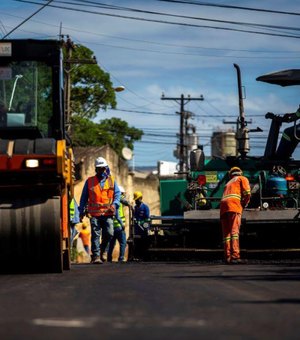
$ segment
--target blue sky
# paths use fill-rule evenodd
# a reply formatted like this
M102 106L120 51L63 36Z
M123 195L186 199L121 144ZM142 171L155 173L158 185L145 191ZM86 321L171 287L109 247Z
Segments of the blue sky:
M284 87L258 82L254 80L260 75L281 69L300 68L300 34L298 1L269 0L247 1L225 1L218 0L204 1L214 6L201 6L190 3L202 3L198 0L179 2L151 0L124 0L120 1L96 0L85 1L67 0L54 0L50 5L58 7L46 7L12 33L8 38L57 38L60 32L71 37L74 42L82 44L93 50L100 66L111 75L114 86L124 85L126 90L117 94L118 110L100 111L96 120L117 117L127 121L129 125L144 130L143 140L135 144L134 161L129 162L137 166L155 166L158 160L177 161L173 155L177 140L176 135L179 131L179 102L160 99L163 92L168 97L190 96L194 98L203 95L204 101L192 101L184 106L186 110L194 113L195 117L190 121L196 128L206 155L210 155L210 137L213 131L234 129L236 124L223 124L223 120L231 122L236 120L239 112L238 104L236 72L233 63L239 64L246 96L244 103L246 119L252 121L248 128L261 127L264 131L258 134L251 134L251 155L262 155L270 123L264 116L266 112L282 113L295 111L299 105L300 86ZM45 0L30 0L34 3L11 0L0 0L0 35L5 35L45 4ZM276 11L291 12L284 14L220 7L220 5L238 6ZM95 6L101 4L126 7L126 9L106 9ZM300 144L293 157L300 158ZM240 32L233 30L256 31L264 34ZM151 14L144 11L155 12Z

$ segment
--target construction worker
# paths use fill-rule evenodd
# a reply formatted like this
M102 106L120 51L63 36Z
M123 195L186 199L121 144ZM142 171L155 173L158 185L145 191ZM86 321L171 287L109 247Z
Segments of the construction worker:
M80 211L80 220L84 217L86 209L90 219L91 229L91 263L98 264L107 261L107 253L110 241L114 234L113 217L120 204L120 196L121 194L118 186L110 171L107 161L102 157L98 157L95 161L95 169L96 175L88 178L84 185L80 200L79 213ZM101 234L102 232L101 247L100 244L100 240Z
M142 192L136 191L133 198L135 202L133 213L134 221L134 250L135 258L138 259L143 258L144 255L149 245L148 236L148 230L150 223L150 211L149 206L143 203L143 199Z
M80 219L79 208L75 198L72 198L69 205L69 214L70 220L69 224L70 228L70 241L71 261L75 262L76 258L77 244L78 232L76 228L76 226L80 223Z
M73 198L70 203L69 207L70 221L70 236L71 246L73 241L73 240L77 233L76 227L75 229L76 224L80 223L80 219L78 205L75 199L76 198Z
M121 192L120 205L118 210L114 218L114 233L113 237L110 242L109 246L108 255L108 261L112 262L112 257L114 248L116 243L116 240L118 240L120 247L119 255L118 258L118 262L126 262L125 259L126 239L125 224L126 222L124 210L124 206L126 206L130 207L130 204L126 198L126 194L125 189L121 186L119 186L120 192Z
M84 222L82 222L82 224L81 228L82 228L79 232L79 237L81 238L83 246L87 254L90 255L90 242L91 234L86 223Z
M225 259L226 264L238 264L243 262L240 258L239 233L241 222L241 218L243 210L249 203L251 194L249 181L243 174L242 170L238 167L234 167L230 169L229 174L230 179L225 186L220 205L220 214L223 236Z

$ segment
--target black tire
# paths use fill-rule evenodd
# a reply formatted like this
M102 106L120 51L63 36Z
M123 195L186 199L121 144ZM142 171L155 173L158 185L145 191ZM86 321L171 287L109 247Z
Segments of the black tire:
M0 271L17 272L38 272L61 273L63 269L62 245L60 221L61 221L61 200L59 196L55 197L44 197L39 193L30 197L10 198L5 198L0 196Z

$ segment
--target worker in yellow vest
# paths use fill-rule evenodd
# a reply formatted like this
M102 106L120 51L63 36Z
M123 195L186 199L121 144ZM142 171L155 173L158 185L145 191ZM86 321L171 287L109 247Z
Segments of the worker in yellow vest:
M70 223L70 240L72 245L73 240L77 233L76 227L75 229L76 224L80 223L80 219L78 205L75 199L76 198L73 198L70 203L69 207Z
M130 205L127 199L126 198L126 194L125 190L122 186L118 186L121 192L120 205L118 210L114 218L114 235L110 242L108 253L108 261L112 261L112 257L114 248L116 243L116 240L118 240L120 246L120 250L118 258L118 262L126 262L125 260L126 238L125 225L126 221L125 217L124 206L126 206L130 207Z

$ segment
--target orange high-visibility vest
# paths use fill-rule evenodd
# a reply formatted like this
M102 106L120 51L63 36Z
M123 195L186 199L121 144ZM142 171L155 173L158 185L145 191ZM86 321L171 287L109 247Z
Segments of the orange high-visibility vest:
M241 202L244 201L244 205L248 203L250 199L250 186L249 182L247 178L243 176L234 176L225 186L220 206L220 215L221 215L227 212L231 212L242 213L243 209Z
M103 188L102 188L96 175L92 177L88 178L88 192L89 196L88 203L88 213L92 216L100 216L102 215L107 216L111 216L114 214L110 211L107 211L112 204L114 196L114 178L110 175L105 181Z

